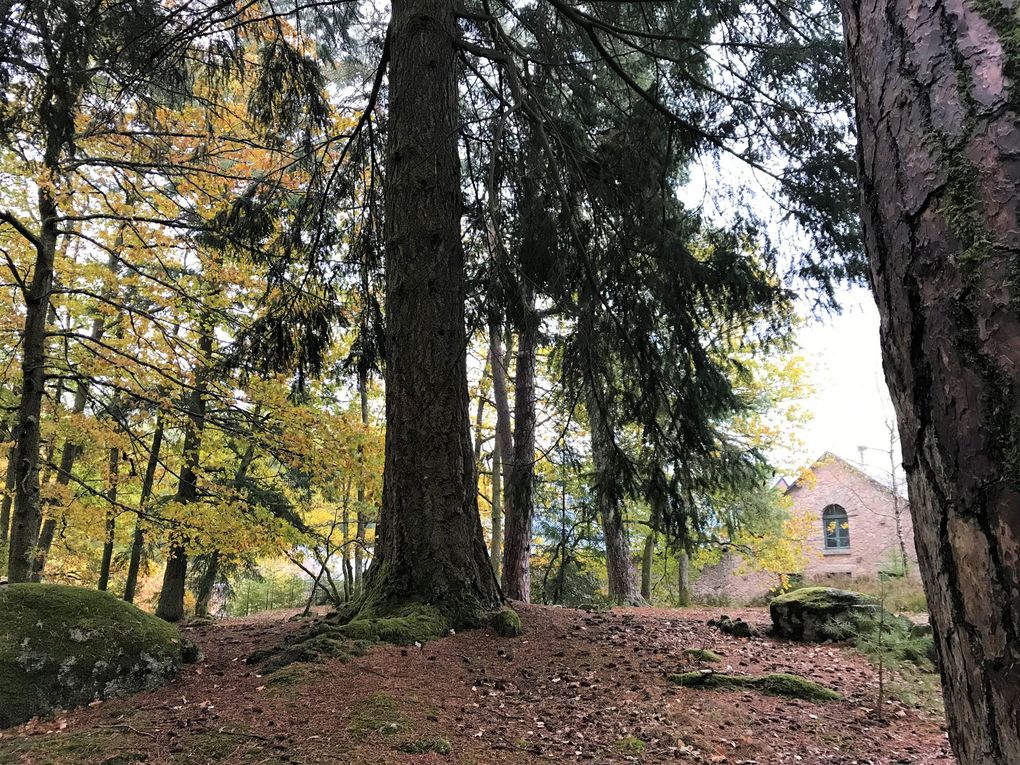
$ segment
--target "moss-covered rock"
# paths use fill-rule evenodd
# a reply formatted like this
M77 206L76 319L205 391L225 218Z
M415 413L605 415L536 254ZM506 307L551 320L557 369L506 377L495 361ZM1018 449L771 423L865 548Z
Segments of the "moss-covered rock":
M491 620L491 624L494 631L499 635L505 637L516 637L524 633L519 615L512 608L504 608L496 613Z
M672 675L668 678L672 683L686 687L725 689L753 689L765 694L795 698L811 701L825 701L840 700L843 696L831 689L799 676L783 673L774 673L757 676L719 673L710 671L694 671Z
M773 599L770 604L770 613L773 624L773 632L776 636L808 642L823 642L827 640L845 640L857 634L864 623L873 620L881 609L876 600L856 592L826 587L807 587L792 591Z
M14 584L0 587L0 727L7 727L59 708L68 708L88 703L97 698L107 698L157 686L175 675L182 661L182 640L176 628L107 593L53 584Z

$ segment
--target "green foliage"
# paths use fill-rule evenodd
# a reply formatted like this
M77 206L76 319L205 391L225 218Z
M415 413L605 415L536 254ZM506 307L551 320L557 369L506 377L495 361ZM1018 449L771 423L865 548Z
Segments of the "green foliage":
M0 611L3 615L3 626L0 632L0 727L6 727L59 707L68 708L89 703L94 699L120 695L156 686L174 676L182 660L182 640L176 628L107 593L53 584L16 584L0 586Z
M669 682L686 687L725 689L745 689L750 688L769 695L782 696L812 701L829 701L842 699L841 695L831 689L809 680L791 674L775 673L756 676L725 674L708 671L694 671L669 676Z

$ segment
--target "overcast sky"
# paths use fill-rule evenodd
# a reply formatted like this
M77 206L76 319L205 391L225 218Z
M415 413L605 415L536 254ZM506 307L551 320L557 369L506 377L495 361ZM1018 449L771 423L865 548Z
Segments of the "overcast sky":
M859 461L858 445L872 447L864 453L867 471L887 483L889 471L889 434L886 421L894 422L894 414L882 371L879 338L879 317L871 293L857 287L841 296L842 314L810 320L799 334L801 350L812 366L812 380L815 392L807 404L815 416L801 435L813 460L827 450L855 463ZM900 461L897 442L897 466Z

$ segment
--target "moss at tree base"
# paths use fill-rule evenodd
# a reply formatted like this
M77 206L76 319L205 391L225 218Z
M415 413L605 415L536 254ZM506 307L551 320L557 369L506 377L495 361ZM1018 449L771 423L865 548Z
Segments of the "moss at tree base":
M830 701L843 699L839 693L817 683L795 675L783 673L775 673L757 676L718 673L709 671L695 671L670 675L669 679L671 683L687 687L723 689L752 689L770 695L789 697L812 701Z
M175 675L182 661L182 641L177 628L105 592L52 584L13 584L0 587L0 727L7 727L60 708L71 708L96 700L156 687Z
M523 627L519 616L512 608L504 608L496 613L492 618L491 623L492 629L499 635L505 637L515 637L520 636L523 632Z

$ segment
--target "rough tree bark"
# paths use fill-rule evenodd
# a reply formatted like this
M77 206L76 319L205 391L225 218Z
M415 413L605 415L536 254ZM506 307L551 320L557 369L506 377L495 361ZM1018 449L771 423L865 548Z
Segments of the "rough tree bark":
M466 373L464 254L459 231L462 208L458 138L459 125L456 2L452 0L393 0L390 39L390 113L387 142L385 212L386 340L386 427L383 501L373 564L366 575L360 615L378 614L412 603L428 603L443 612L453 626L475 625L501 606L502 596L488 559L477 506Z
M535 310L534 296L529 286L522 282L523 304L523 316L520 322L514 379L514 421L512 450L504 460L506 471L504 477L504 511L505 517L502 583L507 598L530 602L530 561L534 508L533 498L535 453L536 389L535 369L539 334L539 318Z
M360 593L362 587L365 564L364 558L367 535L368 517L365 505L366 499L365 484L363 479L359 479L356 495L357 506L356 511L357 515L356 536L354 546L354 591ZM368 371L363 367L359 370L358 381L358 387L360 403L360 414L362 425L367 426L369 422L368 393ZM368 331L363 325L362 332ZM359 456L362 450L359 446Z
M148 459L141 486L139 502L139 513L135 526L125 586L124 601L133 602L137 585L137 581L144 544L144 531L142 525L142 518L147 509L148 501L153 489L156 470L158 466L163 437L163 421L161 417L157 417L155 429L153 435Z
M951 741L961 765L1005 765L1020 762L1020 315L1020 162L1020 23L1014 6L998 0L948 0L943 3L843 0L845 31L855 92L864 239L880 314L884 367L897 415L914 523L916 546L938 648Z

